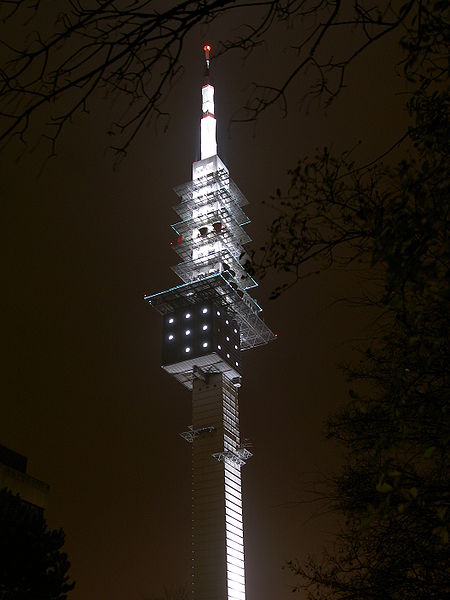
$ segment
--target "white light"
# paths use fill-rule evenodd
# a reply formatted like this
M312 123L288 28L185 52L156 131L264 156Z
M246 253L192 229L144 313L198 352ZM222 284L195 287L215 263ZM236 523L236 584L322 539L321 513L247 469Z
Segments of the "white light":
M238 332L236 328L234 329L234 333L236 333L237 335Z
M238 366L239 366L239 364L236 360L235 365Z
M207 114L202 117L201 122L201 160L208 158L217 154L216 132L216 120L211 114Z
M189 329L187 331L186 329L185 335L190 335L190 333L191 333Z
M171 340L174 338L174 334L173 336L172 334L168 336L168 339Z
M227 354L227 358L230 358L230 354L228 352Z
M203 308L202 311L203 314L205 314L209 311L208 310L207 308Z
M205 342L202 344L205 349L208 345L208 344L209 343Z
M219 345L217 346L220 351L222 349L221 345Z
M214 114L214 88L211 84L206 84L202 89L202 112L207 113Z
M229 321L227 320L225 321L226 325L229 325Z
M208 325L203 325L203 328L202 326L203 331L204 331L208 329Z
M236 346L235 344L234 346L237 351L238 347L237 344Z
M172 324L174 322L174 318L170 318L168 322L170 323L168 324Z
M229 343L230 339L227 335L226 339Z
M190 347L186 347L185 350L186 353L189 353L190 351Z
M220 316L221 315L220 311L218 311L216 312L217 316Z
M188 319L192 316L191 315L190 313L186 313L185 318Z

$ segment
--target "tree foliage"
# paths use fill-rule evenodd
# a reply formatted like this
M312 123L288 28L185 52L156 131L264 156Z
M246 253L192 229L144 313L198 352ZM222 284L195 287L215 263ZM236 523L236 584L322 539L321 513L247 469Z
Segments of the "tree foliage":
M258 270L263 274L273 270L284 273L285 281L274 293L274 297L307 276L331 268L358 268L364 275L366 291L360 302L378 310L376 324L360 354L360 361L345 368L351 386L348 404L328 421L328 436L342 443L345 453L344 465L318 497L344 518L334 547L319 559L309 558L306 564L291 560L289 567L299 576L297 590L307 590L309 599L332 598L341 600L396 599L440 599L450 594L450 416L449 332L450 315L450 209L449 94L447 81L433 72L433 42L448 35L445 28L418 40L424 48L402 42L406 52L405 64L415 64L417 84L408 102L411 119L407 144L402 150L402 159L387 168L379 160L369 167L359 167L349 153L334 158L326 149L313 158L301 160L292 172L292 183L286 194L278 190L273 202L278 214L270 227L268 243L263 247Z
M6 489L0 489L0 600L35 600L39 599L52 600L66 600L68 592L73 589L75 584L71 582L68 573L70 565L66 553L62 551L65 538L63 530L49 530L41 511L27 504Z
M346 451L344 467L334 478L326 496L332 507L344 516L344 525L337 539L335 550L326 554L323 562L310 559L307 565L291 563L293 570L301 576L300 588L309 589L311 598L329 597L342 599L401 598L439 599L450 593L449 544L450 518L450 425L449 328L450 316L449 167L448 136L441 139L442 122L434 132L430 129L416 140L419 159L401 162L396 169L384 170L379 167L364 175L357 174L352 166L341 179L343 164L330 158L327 153L313 164L322 171L313 171L315 179L328 181L328 202L320 200L317 209L324 211L301 225L306 232L306 256L315 256L326 266L361 259L368 265L368 277L374 272L378 283L367 302L378 307L381 315L368 345L362 352L360 363L346 368L352 387L348 404L328 422L328 435L342 443ZM425 105L433 120L442 98L435 97ZM340 244L348 246L340 255L338 249ZM305 178L295 173L295 182Z

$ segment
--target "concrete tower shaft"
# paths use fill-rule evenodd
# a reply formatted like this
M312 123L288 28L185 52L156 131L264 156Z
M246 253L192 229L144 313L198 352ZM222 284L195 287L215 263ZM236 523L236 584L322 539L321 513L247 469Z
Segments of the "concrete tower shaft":
M242 449L240 445L239 433L237 389L221 374L214 374L203 379L195 379L192 392L193 430L198 433L193 441L192 456L192 507L193 597L197 600L245 600L245 583L242 508L241 479Z

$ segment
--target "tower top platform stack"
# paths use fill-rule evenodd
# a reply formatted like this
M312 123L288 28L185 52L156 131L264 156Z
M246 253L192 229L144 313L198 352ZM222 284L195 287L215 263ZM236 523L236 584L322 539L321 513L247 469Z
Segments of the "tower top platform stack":
M243 228L249 221L242 207L249 203L229 175L229 171L217 154L216 125L214 102L214 89L209 80L211 46L205 45L205 81L202 88L201 157L192 167L192 180L174 188L181 201L174 208L181 219L172 225L173 235L171 245L182 261L172 268L182 281L179 285L144 297L164 318L163 359L162 367L187 387L192 390L193 366L198 364L212 372L222 372L233 381L240 377L240 369L218 337L213 335L214 322L206 323L208 329L196 330L189 328L185 315L204 304L211 307L210 316L222 311L227 320L234 322L239 332L238 350L243 351L265 344L276 338L261 317L262 310L249 291L258 285L245 268L248 256L243 247L251 240ZM175 331L182 323L187 327L183 330ZM221 328L217 323L216 330Z

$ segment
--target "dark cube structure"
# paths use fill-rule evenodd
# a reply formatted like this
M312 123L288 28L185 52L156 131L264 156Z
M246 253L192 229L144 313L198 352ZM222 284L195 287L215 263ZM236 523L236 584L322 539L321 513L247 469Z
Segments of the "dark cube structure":
M229 377L237 377L241 374L240 359L240 332L238 323L234 320L224 308L210 301L205 301L180 307L164 316L163 327L162 367L171 374L180 373L192 370L194 365L204 368L211 367L212 371L227 373Z

